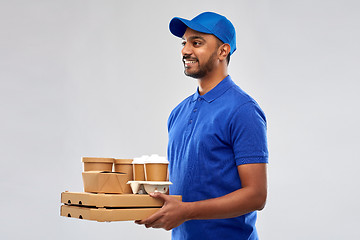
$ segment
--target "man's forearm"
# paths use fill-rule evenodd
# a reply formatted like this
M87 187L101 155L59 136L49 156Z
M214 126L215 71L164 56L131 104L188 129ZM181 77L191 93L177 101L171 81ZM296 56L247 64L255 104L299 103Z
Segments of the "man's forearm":
M230 218L239 216L256 210L260 210L264 208L266 200L266 193L261 192L251 189L243 188L221 197L200 201L186 203L187 214L188 218L187 220L198 219L211 219Z

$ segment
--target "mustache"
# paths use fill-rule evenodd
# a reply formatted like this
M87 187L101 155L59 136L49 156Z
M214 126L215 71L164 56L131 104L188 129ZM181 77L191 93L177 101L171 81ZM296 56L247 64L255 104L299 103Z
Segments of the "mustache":
M183 61L188 60L198 61L198 59L197 58L193 58L189 55L184 55L182 58Z

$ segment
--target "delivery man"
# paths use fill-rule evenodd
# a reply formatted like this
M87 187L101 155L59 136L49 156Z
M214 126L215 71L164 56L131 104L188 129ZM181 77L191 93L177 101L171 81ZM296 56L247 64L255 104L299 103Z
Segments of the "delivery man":
M204 12L191 20L175 17L170 22L170 33L182 39L182 52L185 75L197 79L198 87L196 92L181 102L171 113L168 120L169 144L168 142L169 179L173 184L170 188L170 194L182 195L183 202L173 199L167 195L156 193L150 195L164 200L164 206L157 212L146 219L135 222L146 227L172 229L172 239L176 240L225 239L259 239L255 226L257 215L256 211L264 208L267 195L267 181L266 170L268 159L266 128L266 118L256 101L234 83L227 71L230 57L236 50L236 33L233 25L226 17L212 12Z

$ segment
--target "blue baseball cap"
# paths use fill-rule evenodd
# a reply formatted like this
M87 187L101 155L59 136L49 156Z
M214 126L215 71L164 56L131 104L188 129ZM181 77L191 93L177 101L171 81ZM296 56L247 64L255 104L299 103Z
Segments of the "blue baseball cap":
M212 12L204 12L195 17L191 21L183 18L175 17L170 21L169 28L171 33L176 36L182 38L187 28L188 27L196 31L200 32L214 35L224 43L230 44L230 56L236 49L236 34L235 29L232 23L225 17L219 14Z

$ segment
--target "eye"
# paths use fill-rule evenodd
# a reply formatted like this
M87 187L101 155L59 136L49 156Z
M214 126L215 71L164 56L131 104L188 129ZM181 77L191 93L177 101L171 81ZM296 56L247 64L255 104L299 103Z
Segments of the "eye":
M200 46L201 44L201 42L199 41L194 41L193 44L195 46Z
M186 44L186 41L184 41L180 44L183 46L187 45Z

